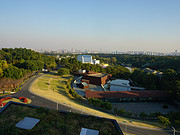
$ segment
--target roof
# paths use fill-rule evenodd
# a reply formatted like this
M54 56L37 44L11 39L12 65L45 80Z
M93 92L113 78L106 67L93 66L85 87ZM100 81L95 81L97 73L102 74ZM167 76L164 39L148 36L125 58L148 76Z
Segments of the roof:
M83 86L87 86L89 85L85 82L81 82L81 83Z
M97 74L93 73L95 74L86 74L87 76L100 77L104 77L110 74L100 73L95 73Z
M94 130L85 128L81 128L81 132L80 135L99 135L99 131L98 130Z
M143 97L141 98L145 97L143 98L156 97L169 97L168 94L162 91L94 91L86 90L85 92L86 98L92 97L95 98L121 98L125 97L134 98L138 98Z
M83 56L84 57L93 57L90 55L77 55L81 57Z

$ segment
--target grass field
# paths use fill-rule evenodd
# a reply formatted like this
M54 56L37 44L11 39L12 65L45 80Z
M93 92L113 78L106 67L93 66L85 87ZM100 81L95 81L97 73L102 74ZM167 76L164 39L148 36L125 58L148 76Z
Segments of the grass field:
M35 80L35 81L32 86L31 89L32 92L37 94L48 98L67 105L71 106L80 110L82 110L89 113L89 114L102 117L113 119L115 119L120 122L126 121L129 124L146 127L157 128L161 126L160 124L156 122L152 122L146 121L136 120L125 118L119 117L96 110L88 107L79 103L77 103L69 93L67 88L66 87L67 82L68 80L71 76L69 75L61 77L60 77L53 75L45 75ZM50 81L50 85L48 84ZM54 88L54 92L53 90Z

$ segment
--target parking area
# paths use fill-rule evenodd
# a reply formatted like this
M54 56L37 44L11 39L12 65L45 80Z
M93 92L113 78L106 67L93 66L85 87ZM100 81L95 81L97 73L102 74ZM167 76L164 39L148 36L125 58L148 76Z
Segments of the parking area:
M117 107L119 109L123 109L127 111L131 111L133 113L140 114L142 112L146 112L144 113L148 114L156 112L166 113L170 111L178 111L179 109L175 106L174 105L167 102L163 103L165 102L133 102L129 103L112 103L113 107ZM165 105L169 108L163 108L163 107Z

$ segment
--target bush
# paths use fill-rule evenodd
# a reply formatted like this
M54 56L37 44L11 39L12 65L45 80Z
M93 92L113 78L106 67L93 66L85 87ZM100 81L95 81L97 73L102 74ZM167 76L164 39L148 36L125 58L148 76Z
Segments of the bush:
M58 73L58 75L66 75L70 73L69 69L65 68L59 68Z
M141 112L139 116L142 117L147 117L148 116L145 112Z
M106 110L112 110L113 107L111 103L107 102L104 102L99 99L93 98L88 98L88 102L94 105L102 108Z
M111 103L107 102L101 102L101 103L100 107L106 110L112 110L113 107Z
M171 123L168 118L167 118L163 116L158 116L159 121L163 126L167 126L171 124Z
M126 112L124 109L120 109L118 112L118 114L124 115Z

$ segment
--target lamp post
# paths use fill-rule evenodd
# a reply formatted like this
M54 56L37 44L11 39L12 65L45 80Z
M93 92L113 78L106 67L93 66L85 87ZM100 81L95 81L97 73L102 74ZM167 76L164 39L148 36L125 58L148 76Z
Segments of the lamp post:
M175 135L175 129L176 128L172 127L173 131L173 135Z

